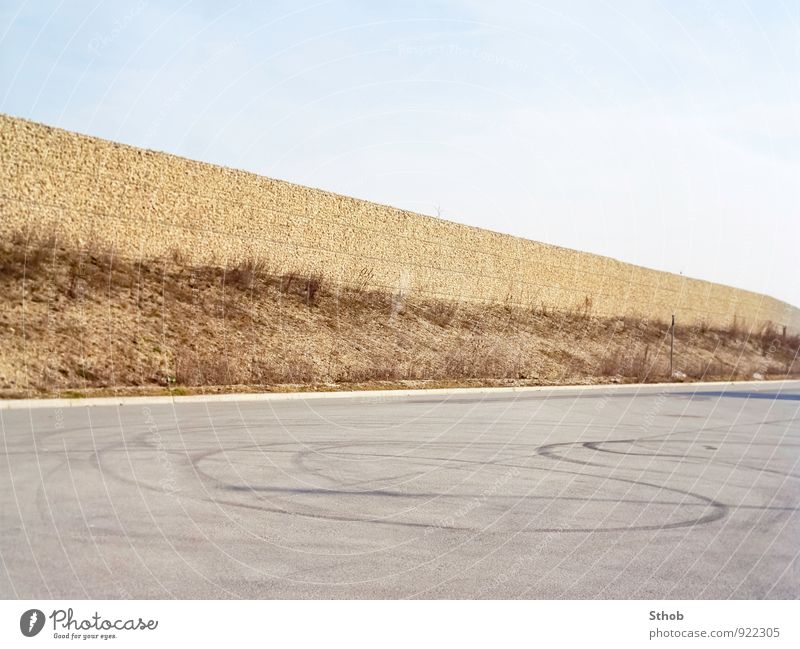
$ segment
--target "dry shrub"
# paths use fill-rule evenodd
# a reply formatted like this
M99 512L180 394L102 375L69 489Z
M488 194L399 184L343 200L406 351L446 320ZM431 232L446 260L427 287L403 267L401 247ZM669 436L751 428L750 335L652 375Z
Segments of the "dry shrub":
M306 288L305 291L307 304L313 304L323 284L321 276L313 275L306 278L305 283Z
M773 353L779 349L782 345L782 340L771 321L767 321L762 326L759 332L754 338L754 343L760 348L761 354L765 356L768 353Z
M282 294L289 294L291 291L294 284L295 286L298 279L298 275L294 272L288 272L280 276L279 281L279 289Z
M432 323L440 327L445 328L449 327L453 324L458 312L459 307L459 303L453 300L431 300L425 302L419 310L419 314Z
M242 290L252 290L257 282L266 272L264 262L250 258L237 263L226 270L224 278L226 284Z
M214 385L226 385L239 382L231 379L231 368L227 358L223 355L199 354L190 350L181 350L175 354L174 363L175 370L174 382L180 385L191 386Z
M352 285L355 290L359 292L365 292L373 282L374 273L372 269L364 267L359 272L354 279Z
M635 355L630 359L628 375L640 382L643 382L650 378L652 367L651 368L652 360L647 357L650 355L650 346L647 344L641 354Z
M60 283L64 278L67 295L78 298L86 287L107 287L128 284L132 266L131 262L119 258L112 246L98 244L95 240L82 247L60 247L55 234L27 236L17 231L0 245L0 274L5 278L14 280L23 278L38 279L43 273L50 275L47 282Z
M187 265L188 260L181 248L177 246L173 246L170 250L167 258L171 261L174 266L181 267Z
M357 293L357 301L368 308L377 310L384 311L390 308L394 302L392 294L387 291L375 289L368 289Z
M669 370L668 361L661 352L660 348L654 349L647 343L641 351L630 350L630 355L626 356L623 355L624 350L618 349L605 355L598 364L595 372L598 377L613 377L631 379L641 382L651 382L663 380L669 376Z
M296 295L302 298L305 303L310 306L314 304L318 298L324 286L323 278L317 274L311 274L307 275L294 271L289 271L275 278L279 292L284 295Z
M601 377L616 377L621 375L621 369L622 363L618 350L602 357L596 369L596 374Z
M102 379L99 373L92 368L89 363L83 362L78 362L74 369L74 374L84 381L92 382L96 382Z
M572 320L585 320L590 318L591 316L593 305L593 301L591 297L587 295L578 303L564 313L564 316Z
M790 355L797 356L800 351L800 334L790 335L786 335L785 330L784 331L784 338L783 336L784 347Z
M373 381L389 381L400 380L408 378L407 373L403 372L399 367L380 364L381 365L370 365L358 367L347 367L340 370L334 378L334 381L338 383L363 383Z
M726 330L723 330L731 340L736 341L744 337L747 333L744 328L743 325L736 315L734 316L731 324Z
M254 360L249 369L249 378L247 382L260 385L297 384L316 383L324 379L320 372L316 369L312 361L302 356L290 352L279 357Z
M729 365L714 357L697 357L684 363L682 370L691 378L701 379L722 378L732 378L738 376L744 376L748 377L752 374L753 368L743 365L736 367Z
M489 378L494 379L515 379L526 373L519 349L502 341L487 339L480 335L468 340L460 339L455 341L439 363L439 367L428 367L426 378L467 379Z
M17 279L36 276L45 263L53 258L57 250L57 240L55 235L38 235L32 234L28 235L18 230L5 240L0 248L0 274L8 278Z

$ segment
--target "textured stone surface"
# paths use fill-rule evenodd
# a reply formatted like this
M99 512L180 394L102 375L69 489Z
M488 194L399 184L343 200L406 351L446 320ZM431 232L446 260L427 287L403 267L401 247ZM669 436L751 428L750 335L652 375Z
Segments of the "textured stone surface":
M198 263L231 263L254 259L276 272L319 273L330 280L351 285L416 293L432 297L514 303L558 310L590 309L595 315L630 315L667 320L673 312L683 323L704 321L726 327L736 318L744 325L758 325L768 321L800 330L800 309L757 293L626 264L613 259L492 232L239 171L97 139L0 114L0 184L0 234L7 236L20 231L36 235L55 235L61 243L112 249L128 258L171 258L176 254Z

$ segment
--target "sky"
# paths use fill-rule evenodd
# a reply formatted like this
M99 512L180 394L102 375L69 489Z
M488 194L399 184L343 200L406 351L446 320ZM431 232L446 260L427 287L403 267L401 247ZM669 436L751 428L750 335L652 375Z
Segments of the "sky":
M359 0L247 2L17 2L6 0L0 6L0 112L113 140L237 168L553 244L606 255L637 264L763 292L800 306L800 0L524 1L441 0L386 2Z

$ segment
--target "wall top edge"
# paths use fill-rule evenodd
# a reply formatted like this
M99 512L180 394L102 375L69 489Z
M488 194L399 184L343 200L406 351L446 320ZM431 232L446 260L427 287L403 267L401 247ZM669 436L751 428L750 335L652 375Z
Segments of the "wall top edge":
M381 209L389 210L412 220L420 219L442 225L454 230L471 231L484 236L489 235L537 245L553 251L562 251L573 254L587 255L629 268L631 272L642 271L653 272L673 277L680 281L697 282L718 286L774 301L789 310L797 309L793 305L768 295L716 282L709 281L626 262L609 256L569 248L457 222L380 203L271 177L237 168L189 158L171 153L132 145L54 126L0 112L0 132L9 126L20 126L63 135L106 146L116 147L139 155L146 154L200 166L213 170L243 174L281 184L311 194L316 193L346 200L354 201Z

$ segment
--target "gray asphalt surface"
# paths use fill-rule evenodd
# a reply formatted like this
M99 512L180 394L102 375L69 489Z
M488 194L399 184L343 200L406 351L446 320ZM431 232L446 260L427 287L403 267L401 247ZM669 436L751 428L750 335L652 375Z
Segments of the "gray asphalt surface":
M13 598L797 598L800 593L800 382L725 387L638 388L517 394L398 397L165 405L137 405L1 411L0 483L0 597Z

